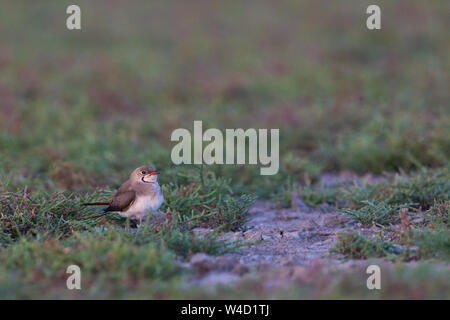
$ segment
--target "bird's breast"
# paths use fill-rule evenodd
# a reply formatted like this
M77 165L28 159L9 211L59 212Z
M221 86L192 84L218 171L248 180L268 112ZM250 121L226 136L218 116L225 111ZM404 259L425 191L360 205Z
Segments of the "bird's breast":
M159 193L155 195L146 195L138 196L134 202L127 211L140 212L146 212L150 211L153 212L157 211L162 204L164 200L162 193Z

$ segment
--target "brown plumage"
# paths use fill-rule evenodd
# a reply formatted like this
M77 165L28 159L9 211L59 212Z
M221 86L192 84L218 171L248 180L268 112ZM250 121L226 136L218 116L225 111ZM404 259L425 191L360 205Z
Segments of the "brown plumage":
M105 202L86 203L82 205L95 206L108 206L104 210L104 212L116 212L123 216L138 219L142 219L146 217L149 211L155 213L164 201L163 193L157 181L158 171L152 167L148 166L141 166L132 172L129 179L121 185L114 197Z

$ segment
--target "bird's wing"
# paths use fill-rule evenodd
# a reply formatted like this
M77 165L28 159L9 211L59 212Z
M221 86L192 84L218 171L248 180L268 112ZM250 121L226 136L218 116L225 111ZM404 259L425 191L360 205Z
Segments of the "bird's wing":
M132 190L131 185L131 184L130 180L128 180L122 184L119 188L116 194L116 196L122 193Z
M130 190L129 191L121 192L116 194L110 201L109 207L105 209L105 212L112 211L126 211L126 210L134 201L136 197L136 193L134 191Z
M118 190L115 196L110 200L109 207L105 209L105 212L112 211L126 211L127 208L132 204L135 199L136 195L134 191L131 187L131 183L128 179L126 182L122 184L120 188Z

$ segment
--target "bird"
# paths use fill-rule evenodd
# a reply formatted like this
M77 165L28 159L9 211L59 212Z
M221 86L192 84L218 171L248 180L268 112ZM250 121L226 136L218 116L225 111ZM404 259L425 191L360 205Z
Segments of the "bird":
M102 210L105 212L117 213L123 217L129 218L142 221L148 217L148 213L157 214L158 210L164 201L164 196L160 186L157 181L160 171L150 166L140 166L131 173L129 179L122 184L115 195L108 201L104 202L83 203L82 206L107 206Z

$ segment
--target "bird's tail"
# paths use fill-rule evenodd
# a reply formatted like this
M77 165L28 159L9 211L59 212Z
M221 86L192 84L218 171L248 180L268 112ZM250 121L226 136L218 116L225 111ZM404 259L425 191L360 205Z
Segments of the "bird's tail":
M86 203L80 204L83 206L108 206L109 204L109 202L94 202L92 203Z

